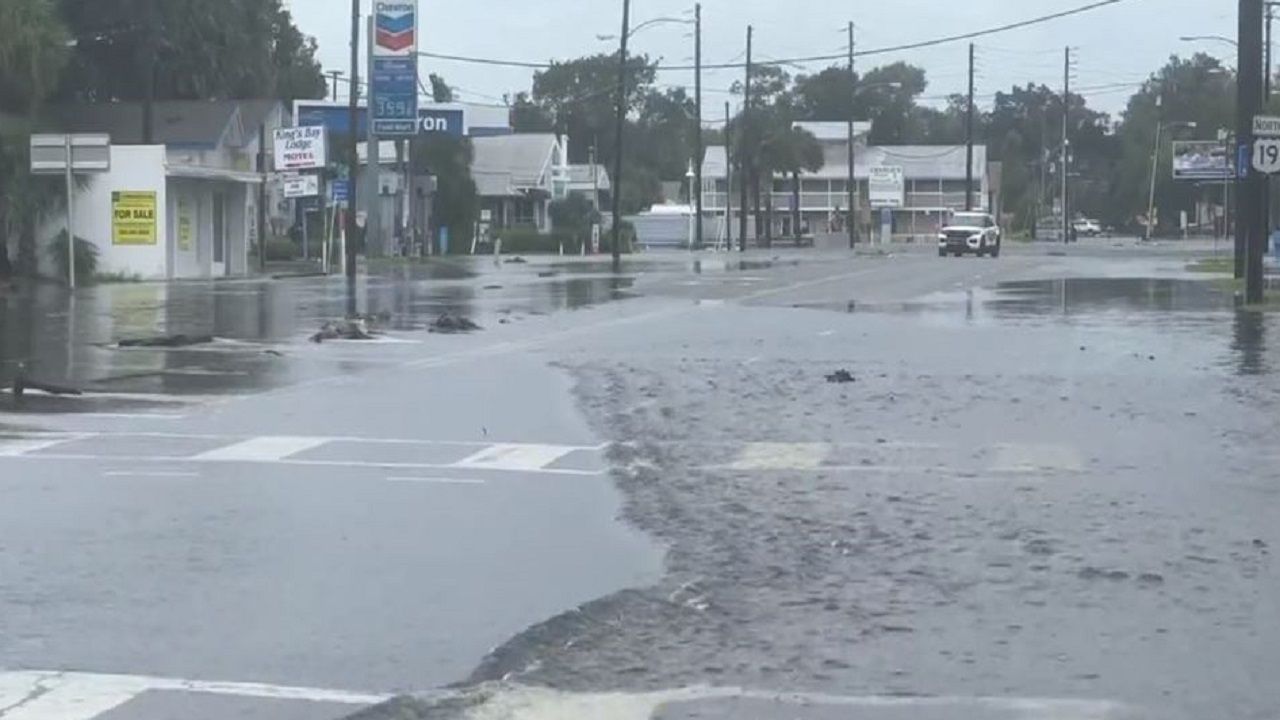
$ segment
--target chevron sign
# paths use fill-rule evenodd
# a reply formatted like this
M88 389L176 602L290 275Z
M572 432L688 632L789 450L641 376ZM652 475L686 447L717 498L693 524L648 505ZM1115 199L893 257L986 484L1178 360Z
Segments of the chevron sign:
M417 2L413 0L389 0L375 2L375 35L374 56L389 57L411 56L416 52L417 42Z

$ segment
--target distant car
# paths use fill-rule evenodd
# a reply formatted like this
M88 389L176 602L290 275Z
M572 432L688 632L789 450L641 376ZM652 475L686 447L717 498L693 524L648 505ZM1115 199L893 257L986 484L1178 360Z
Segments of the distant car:
M1076 236L1095 237L1099 237L1104 233L1103 229L1098 221L1089 219L1081 219L1075 221L1073 228Z
M1002 244L1002 233L994 217L990 214L969 212L956 212L939 233L939 257L953 255L958 257L966 254L987 255L994 258L999 257Z

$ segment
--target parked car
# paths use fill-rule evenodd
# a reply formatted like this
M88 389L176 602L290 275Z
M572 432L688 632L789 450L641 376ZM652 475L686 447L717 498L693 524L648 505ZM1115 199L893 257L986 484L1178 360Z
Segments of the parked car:
M1002 244L1002 233L995 218L988 213L958 212L953 214L950 220L939 232L939 257L945 257L950 254L958 257L967 254L986 255L999 258Z
M1083 218L1075 221L1073 227L1076 236L1093 237L1098 237L1102 235L1104 231L1099 222L1091 219Z

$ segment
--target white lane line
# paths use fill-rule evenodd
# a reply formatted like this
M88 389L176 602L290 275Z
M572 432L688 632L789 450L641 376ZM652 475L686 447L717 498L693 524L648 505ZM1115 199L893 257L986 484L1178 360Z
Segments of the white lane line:
M90 436L82 434L69 434L71 435L44 436L38 435L18 437L0 437L0 457L19 457L34 452L55 447L62 444L83 439Z
M1027 473L1043 471L1048 472L1083 472L1084 465L1079 453L1073 448L1060 445L1038 444L1006 444L997 446L997 453L990 470L999 473Z
M191 458L195 461L212 462L275 462L285 460L290 457L330 442L330 438L268 436L249 439L224 447L199 454Z
M256 683L215 682L156 677L48 672L11 672L0 674L0 718L7 720L89 720L116 709L148 691L173 691L278 700L341 704L356 706L372 706L390 699L387 695L303 687L278 686Z
M729 467L735 470L779 470L790 469L799 470L819 468L831 451L831 446L824 443L783 443L764 442L747 444L736 459Z
M858 271L819 278L812 280L794 283L789 285L764 290L740 296L736 300L740 302L747 302L812 287L838 282L881 272L882 268L864 269Z
M464 468L516 471L539 471L579 448L551 445L528 445L502 444L491 446L455 463L453 467Z
M103 477L112 478L190 478L199 477L199 473L193 472L171 471L108 471L103 473Z
M405 484L444 485L475 486L482 486L487 484L485 480L477 479L449 478L437 477L390 477L386 480L392 483Z

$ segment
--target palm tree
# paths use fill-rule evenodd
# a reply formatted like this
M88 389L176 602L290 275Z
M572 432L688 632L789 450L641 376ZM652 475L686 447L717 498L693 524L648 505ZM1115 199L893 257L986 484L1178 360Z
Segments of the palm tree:
M0 5L0 106L23 114L28 122L22 122L22 117L0 115L0 276L11 274L13 269L8 252L9 237L15 233L19 238L20 271L35 272L35 227L42 214L49 211L49 195L27 171L26 163L30 121L38 111L42 101L56 86L68 55L68 36L54 0L4 0Z
M824 161L822 148L814 136L806 130L788 125L773 128L764 141L761 153L761 171L767 178L782 173L791 179L793 197L792 220L793 235L798 242L801 235L800 226L800 172L814 172L822 168ZM766 223L766 238L771 241L772 231L772 217ZM772 215L772 201L768 206L768 214ZM768 197L772 198L772 186Z

